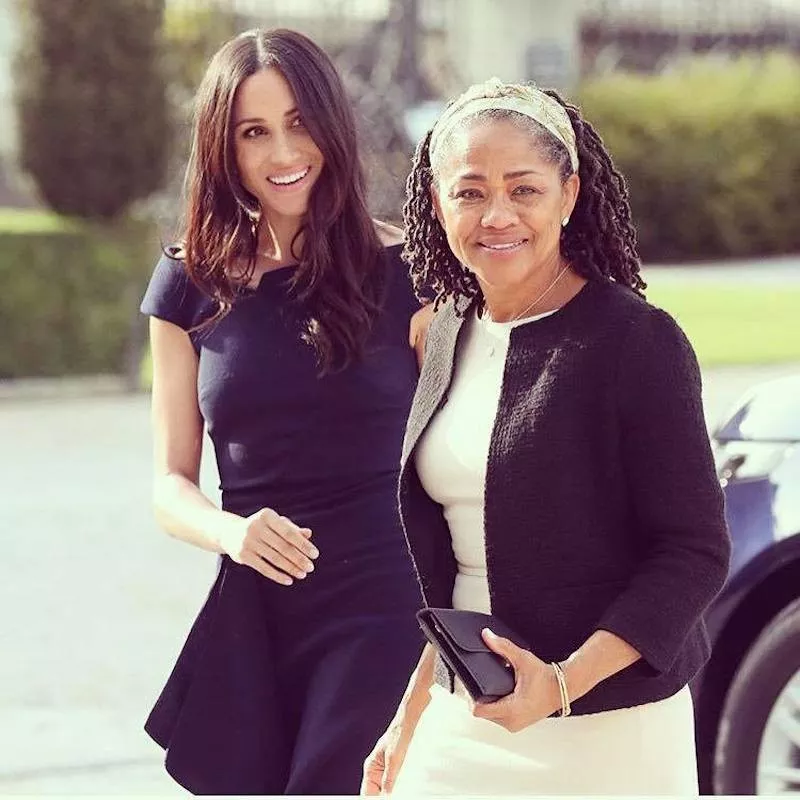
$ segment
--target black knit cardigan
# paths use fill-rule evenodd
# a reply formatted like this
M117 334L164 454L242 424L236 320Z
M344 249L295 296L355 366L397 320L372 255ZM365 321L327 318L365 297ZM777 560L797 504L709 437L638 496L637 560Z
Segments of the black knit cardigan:
M564 660L598 628L613 632L637 648L643 658L600 684L572 706L576 715L633 706L666 698L684 686L709 657L710 649L702 614L723 585L728 570L730 543L724 517L723 497L715 472L703 415L699 369L691 345L673 319L625 287L604 279L593 279L556 314L512 329L497 415L491 438L485 488L485 545L492 612L519 632L544 661ZM424 365L410 415L403 450L399 495L404 529L427 606L450 607L457 568L443 510L422 488L414 463L414 450L432 417L447 399L464 323L451 299L437 313L429 331ZM436 680L452 690L452 675L438 663Z

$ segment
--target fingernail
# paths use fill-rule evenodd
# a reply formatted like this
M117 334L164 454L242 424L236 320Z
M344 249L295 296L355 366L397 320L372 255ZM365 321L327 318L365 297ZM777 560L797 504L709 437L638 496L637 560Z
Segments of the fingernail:
M306 571L309 572L314 571L314 567L315 568L313 563L309 562L309 563L306 567Z
M317 558L319 555L319 551L315 548L314 547L311 551L311 557L313 558Z
M489 628L487 627L483 629L483 632L487 634L489 637L494 638L498 638L497 635Z

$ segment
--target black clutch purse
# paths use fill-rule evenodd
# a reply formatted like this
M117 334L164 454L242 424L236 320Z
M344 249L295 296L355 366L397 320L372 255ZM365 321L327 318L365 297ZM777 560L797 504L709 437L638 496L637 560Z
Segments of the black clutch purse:
M499 636L505 638L526 649L530 649L529 645L515 632L493 615L449 608L425 608L417 612L416 616L425 636L437 650L444 661L462 682L474 701L480 703L493 702L513 692L515 685L515 676L512 668L505 663L503 659L487 647L481 635L482 629L487 627Z

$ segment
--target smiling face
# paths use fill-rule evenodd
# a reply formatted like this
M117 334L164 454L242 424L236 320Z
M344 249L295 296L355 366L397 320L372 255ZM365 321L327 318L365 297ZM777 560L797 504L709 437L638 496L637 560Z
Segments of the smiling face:
M276 68L267 68L259 71L244 80L238 89L233 107L232 130L236 162L243 187L256 198L267 217L298 218L306 213L312 188L318 179L324 166L324 159L321 151L308 132L297 110L295 95L283 75Z
M543 276L551 276L562 266L559 245L562 220L572 214L580 182L575 174L562 181L558 165L537 145L534 134L510 120L478 118L454 132L434 167L435 181L432 189L435 208L453 253L478 279L485 293L522 291L540 282Z

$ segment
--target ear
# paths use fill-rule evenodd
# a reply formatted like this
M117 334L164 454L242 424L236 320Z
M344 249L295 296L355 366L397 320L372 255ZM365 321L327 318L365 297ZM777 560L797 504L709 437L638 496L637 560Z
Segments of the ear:
M576 204L580 189L580 178L576 173L572 173L562 185L561 219L569 218L572 214Z
M429 189L435 215L440 224L444 227L443 217L441 207L440 198L436 186L432 183Z

